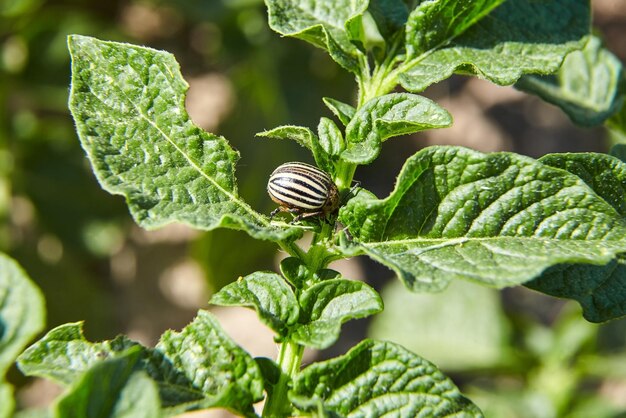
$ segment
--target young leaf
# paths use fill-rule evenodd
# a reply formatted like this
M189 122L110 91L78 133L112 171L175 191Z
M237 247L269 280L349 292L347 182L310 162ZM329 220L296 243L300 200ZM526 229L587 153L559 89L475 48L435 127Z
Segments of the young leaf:
M539 159L543 164L562 169L576 175L580 178L597 194L614 207L617 212L626 218L626 164L618 159L607 154L591 153L568 153L566 154L548 154Z
M281 276L270 272L255 272L224 287L210 299L210 303L223 306L244 306L254 308L258 313L261 321L280 335L284 336L288 326L296 322L299 314L298 302L293 292Z
M367 7L367 0L315 0L311 1L299 0L265 0L268 10L270 27L281 35L294 37L302 39L328 51L331 57L344 68L354 73L359 73L359 63L364 57L361 52L351 41L355 36L360 19Z
M318 126L318 132L320 145L326 154L333 156L338 156L345 148L345 143L341 132L334 122L328 118L322 117Z
M406 47L409 60L438 47L444 46L484 17L496 7L501 4L504 0L472 0L468 1L444 0L430 1L420 3L410 14L406 26Z
M363 253L393 269L411 290L442 290L453 279L467 279L498 287L516 285L535 278L550 266L565 263L605 264L626 249L626 223L623 217L578 177L565 171L544 165L529 158L509 153L484 154L459 147L429 147L408 159L399 176L394 190L386 199L380 200L362 190L340 210L340 219L354 237L352 253Z
M267 131L261 132L256 134L257 137L264 137L278 139L290 139L295 141L300 145L312 151L312 143L316 140L315 135L309 128L293 125L283 125L285 126L280 126Z
M0 382L2 382L6 372L18 355L32 338L43 329L45 320L44 305L44 299L38 288L33 284L28 276L14 260L0 252Z
M355 281L340 279L333 279L324 281L308 288L300 297L301 313L299 323L292 332L291 338L295 341L306 346L318 349L325 349L334 343L339 336L342 323L352 319L363 318L383 310L383 303L376 291L364 283Z
M537 95L546 101L558 106L576 123L583 126L594 126L602 123L620 107L623 99L618 93L618 86L622 73L622 64L612 53L603 47L599 38L591 35L583 50L571 52L565 59L556 76L539 76L531 75L522 77L516 84L517 88Z
M162 336L156 348L180 375L175 377L171 383L174 383L182 377L182 383L190 382L192 389L202 394L205 398L194 403L183 404L177 409L173 407L172 412L179 412L201 408L224 407L248 416L253 416L252 404L263 398L263 379L260 370L253 358L226 335L216 320L210 313L200 310L195 320L180 332L167 331Z
M321 281L329 280L338 278L342 275L335 270L329 269L321 269L311 275L311 273L305 263L295 257L287 257L280 262L280 269L282 274L295 288L300 289L308 288Z
M103 188L111 193L124 195L136 223L146 228L155 228L177 221L205 230L221 227L243 230L258 239L280 240L298 237L301 233L295 229L283 229L271 226L268 219L255 211L244 202L237 192L235 169L238 153L231 148L225 139L205 132L193 124L186 113L184 104L187 85L173 56L168 53L122 43L106 42L83 36L69 36L69 46L72 58L72 85L69 104L83 148L87 153L99 181Z
M346 126L354 116L356 109L350 105L339 101L334 99L325 97L323 100L324 103L339 120Z
M574 299L579 302L583 309L583 315L588 321L599 323L619 318L626 315L626 293L624 283L626 283L626 254L621 254L607 264L601 266L577 264L568 264L558 265L548 269L540 276L534 280L524 285L530 288L557 297Z
M394 93L375 98L369 101L358 110L346 128L346 136L347 148L341 155L342 159L353 163L366 164L374 160L380 152L382 142L390 137L412 133L427 129L447 127L451 125L452 119L448 112L429 99L417 95L406 93Z
M62 398L58 400L54 408L53 417L64 418L96 418L100 417L123 418L131 417L135 418L151 418L160 416L160 408L157 388L155 383L143 372L135 372L135 367L141 356L141 351L138 347L131 349L115 358L106 360L96 365L85 373Z
M290 398L297 407L303 410L313 412L320 408L333 416L377 416L482 417L480 410L460 393L456 386L431 363L393 343L365 340L344 355L327 361L316 363L304 369L294 380Z
M556 0L550 1L516 0L506 2L458 36L445 47L428 51L414 58L408 60L401 66L400 82L405 89L414 92L423 91L426 87L449 77L457 70L466 73L474 74L500 85L511 85L523 74L530 73L547 74L556 72L564 58L571 51L582 48L584 40L580 39L589 34L590 16L589 2L577 0Z

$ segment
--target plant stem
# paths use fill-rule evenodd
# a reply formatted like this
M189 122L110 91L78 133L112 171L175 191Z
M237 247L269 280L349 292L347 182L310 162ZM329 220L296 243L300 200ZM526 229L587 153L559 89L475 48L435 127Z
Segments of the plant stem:
M288 397L289 384L294 377L299 372L304 348L304 346L288 341L286 341L281 344L277 360L281 369L279 380L274 387L274 390L269 397L263 411L263 417L274 418L289 416L291 413L290 403Z

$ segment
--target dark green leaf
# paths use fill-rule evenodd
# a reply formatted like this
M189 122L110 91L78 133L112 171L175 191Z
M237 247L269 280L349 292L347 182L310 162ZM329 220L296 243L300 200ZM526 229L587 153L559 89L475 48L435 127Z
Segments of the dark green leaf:
M406 45L408 60L434 49L446 45L484 17L505 0L471 0L465 1L447 0L421 2L411 13L406 24Z
M82 36L70 36L69 46L72 57L72 88L70 94L70 106L81 142L90 159L97 177L103 188L111 193L124 195L133 216L138 224L146 228L156 228L176 221L204 230L225 227L242 230L259 239L280 240L299 236L300 232L294 228L286 229L271 226L268 218L256 212L244 202L238 194L235 176L235 166L239 154L231 148L225 139L203 131L192 123L185 110L185 94L188 87L173 56L168 53L121 43L105 42Z
M254 308L258 313L261 321L280 335L285 335L286 328L297 321L299 313L298 303L292 290L282 277L274 273L268 272L255 272L224 287L210 299L210 303L225 306L244 306Z
M294 0L265 0L268 10L270 28L282 35L296 37L311 43L316 46L327 50L332 58L350 72L359 73L359 60L363 59L363 55L351 41L356 38L360 38L359 34L360 20L367 7L367 0L314 0L310 1Z
M44 300L38 288L33 284L28 276L14 260L0 252L0 382L2 382L6 372L18 355L32 338L43 329L45 320L44 305Z
M611 141L615 145L626 145L626 103L624 99L626 96L626 91L622 93L622 102L621 109L612 116L606 123ZM624 82L626 85L626 77L624 77ZM623 89L626 90L625 86Z
M565 154L550 154L540 158L540 162L547 165L565 170L580 177L591 189L608 203L615 208L617 212L626 218L626 164L616 158L606 154L590 153L569 153Z
M368 10L371 14L377 26L380 33L386 41L389 41L392 36L404 27L405 24L409 15L408 9L405 3L401 0L370 0Z
M347 149L341 154L341 158L352 163L365 164L374 160L380 152L382 142L390 137L412 133L427 129L447 127L451 125L452 119L449 113L431 100L421 96L407 93L393 93L372 99L358 110L346 128Z
M131 349L115 358L103 361L93 367L85 373L55 405L53 416L60 418L98 418L102 417L121 418L150 418L160 416L160 410L158 392L155 383L143 372L135 372L135 367L141 356L141 349L137 348Z
M307 346L319 349L327 348L335 342L339 336L342 323L352 319L363 318L383 310L382 300L376 291L364 283L355 281L339 279L333 279L324 281L313 286L304 291L300 298L301 313L298 325L294 328L291 337L294 341Z
M345 143L341 132L334 122L328 118L322 117L318 126L318 133L320 145L326 154L333 156L338 156L345 148Z
M408 91L419 92L432 84L447 78L457 71L477 75L500 85L510 85L517 81L521 75L529 73L550 74L557 71L566 55L570 52L583 47L583 37L589 34L590 18L589 1L571 0L516 0L506 2L464 32L443 48L431 51L406 61L401 68L400 82Z
M414 416L435 417L482 417L480 410L462 395L450 379L445 376L431 363L393 343L365 340L352 349L346 354L337 358L314 364L304 369L295 379L290 397L297 407L306 411L316 411L320 405L326 413L331 413L335 416L367 416L371 417L390 416L410 417Z
M346 126L354 116L356 109L352 106L334 99L325 97L323 100L324 103L339 120Z
M542 164L529 158L509 153L484 154L459 147L430 147L408 159L399 176L394 190L386 199L380 200L362 190L340 210L340 219L354 237L353 248L346 248L346 252L363 253L395 270L408 287L414 290L441 290L453 279L467 279L498 287L516 285L537 277L548 267L564 263L606 264L619 253L626 251L626 223L622 216L578 177L565 171Z
M590 322L602 322L618 318L626 315L626 290L626 254L621 254L607 264L601 266L574 264L557 265L549 269L536 279L524 285L530 288L557 297L574 299L580 303L583 309L583 315Z
M583 126L594 126L602 123L618 109L622 103L623 99L618 93L618 86L622 73L622 65L618 58L602 46L601 41L597 37L591 36L583 50L571 52L565 59L556 76L539 76L531 75L522 77L517 83L516 87L539 96L546 101L558 106L576 123Z

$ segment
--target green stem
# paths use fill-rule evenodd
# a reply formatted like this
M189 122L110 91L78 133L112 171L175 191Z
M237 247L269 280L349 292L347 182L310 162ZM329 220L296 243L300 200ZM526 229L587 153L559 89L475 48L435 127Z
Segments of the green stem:
M273 391L269 397L263 411L263 417L274 418L279 418L291 415L291 410L290 403L288 399L289 384L299 371L304 350L304 346L288 341L286 341L281 344L277 360L281 369L279 380L275 386Z

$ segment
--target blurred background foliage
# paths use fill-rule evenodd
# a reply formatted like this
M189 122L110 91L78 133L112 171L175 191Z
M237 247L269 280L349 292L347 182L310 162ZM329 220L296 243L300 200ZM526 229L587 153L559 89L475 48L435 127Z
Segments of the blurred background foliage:
M274 207L265 192L265 180L276 165L289 160L312 161L294 142L257 139L253 134L285 123L316 127L320 116L331 117L320 99L326 95L350 103L355 95L353 78L335 65L324 53L294 39L281 38L268 28L262 0L95 1L91 0L0 0L0 249L17 259L43 290L47 298L48 326L86 319L86 333L90 339L106 339L122 332L151 345L166 328L179 328L190 321L198 308L205 308L211 292L254 270L275 269L278 256L273 244L251 240L246 234L232 231L197 232L175 225L151 233L134 226L122 198L101 191L81 151L67 107L69 68L66 35L76 33L140 44L170 51L176 56L190 85L187 107L194 121L207 130L225 136L241 154L238 173L241 194L259 211L267 213ZM360 259L343 262L337 268L350 278L363 279L382 291L387 309L370 324L362 321L347 325L341 342L324 353L308 353L309 360L341 353L369 332L373 337L395 340L450 371L465 392L493 417L626 417L626 321L617 321L604 325L586 324L576 306L520 288L500 292L459 282L440 295L409 295L386 269ZM444 105L455 117L454 127L387 142L377 162L358 171L356 178L381 197L390 191L403 161L421 147L437 144L459 144L483 151L509 150L536 157L551 152L607 151L609 144L604 128L585 129L574 126L560 110L510 88L497 87L476 79L457 77L429 88L425 94ZM594 0L594 22L610 49L625 63L626 59L626 0ZM277 351L268 332L250 314L234 310L216 310L227 330L254 354L272 356ZM9 377L22 389L17 395L22 406L40 406L57 393L46 382L26 382L16 370Z

